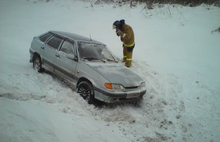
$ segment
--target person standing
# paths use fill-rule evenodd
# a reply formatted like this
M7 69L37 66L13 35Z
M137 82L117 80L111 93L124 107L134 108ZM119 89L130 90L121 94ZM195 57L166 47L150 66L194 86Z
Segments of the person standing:
M119 36L120 36L121 40L123 43L123 62L125 62L125 65L126 67L130 67L132 62L132 56L133 50L135 46L134 33L132 27L126 24L125 25L125 20L121 19L123 20L118 21L118 20L113 23L113 29L116 29L116 35Z

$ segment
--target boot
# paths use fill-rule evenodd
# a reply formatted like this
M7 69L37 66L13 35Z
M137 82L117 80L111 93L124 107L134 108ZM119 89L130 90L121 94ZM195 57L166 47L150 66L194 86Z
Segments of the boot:
M132 62L132 53L134 52L131 51L129 52L127 52L127 59L125 65L126 67L130 67Z
M123 45L123 58L122 62L126 62L127 60L127 47L124 47Z

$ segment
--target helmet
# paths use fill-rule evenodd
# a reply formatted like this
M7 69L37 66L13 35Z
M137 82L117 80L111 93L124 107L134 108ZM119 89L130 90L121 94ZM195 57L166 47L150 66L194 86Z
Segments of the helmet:
M118 28L118 30L121 25L121 22L117 20L117 22L116 20L113 24L113 29L114 29Z
M113 23L113 29L117 29L115 28L122 30L123 25L125 24L125 20L123 19L119 21L118 20Z

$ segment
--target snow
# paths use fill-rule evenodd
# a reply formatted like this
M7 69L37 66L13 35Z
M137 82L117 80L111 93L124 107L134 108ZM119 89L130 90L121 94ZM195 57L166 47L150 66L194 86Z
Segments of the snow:
M117 141L124 142L158 142L163 141L186 142L219 142L220 124L220 32L210 33L220 26L220 11L218 7L202 5L194 8L175 5L155 5L153 10L144 9L144 5L138 5L132 8L128 5L104 4L94 5L95 1L89 1L55 0L48 2L33 0L0 0L0 7L0 100L0 142L37 142L41 141L66 142L113 142ZM47 72L40 74L34 70L29 62L29 48L33 37L50 30L71 32L95 39L106 44L117 57L122 58L122 45L112 28L112 22L124 18L126 23L132 26L135 32L136 44L133 55L133 62L131 70L137 73L145 80L148 90L140 107L127 104L121 105L97 107L86 103L80 96L53 74Z

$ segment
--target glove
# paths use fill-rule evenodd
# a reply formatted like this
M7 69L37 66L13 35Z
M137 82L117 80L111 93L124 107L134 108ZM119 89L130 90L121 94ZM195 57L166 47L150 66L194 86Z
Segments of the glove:
M117 33L116 31L116 35L119 36L121 36Z
M121 34L121 30L117 29L116 30L117 37L118 36L122 35Z

